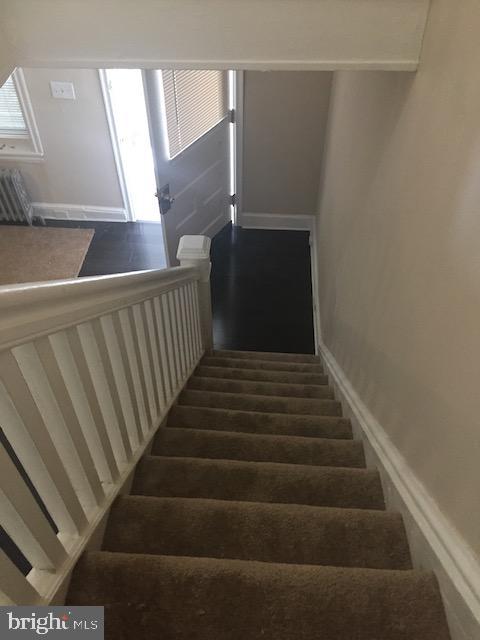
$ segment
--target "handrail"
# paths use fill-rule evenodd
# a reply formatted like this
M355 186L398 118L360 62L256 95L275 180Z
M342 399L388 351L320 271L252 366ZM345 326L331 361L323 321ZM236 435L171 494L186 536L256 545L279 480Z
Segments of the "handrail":
M116 496L122 491L134 469L211 340L208 251L198 260L189 256L188 266L107 276L0 287L0 425L16 457L0 444L0 523L32 568L26 577L20 572L18 558L0 550L0 604L31 604L55 602L79 556L99 528ZM208 238L200 241L208 248Z
M134 300L138 302L149 297L154 292L160 289L166 291L190 280L199 280L201 271L195 267L174 267L169 269L149 270L119 274L13 285L0 286L0 349L11 346L29 336L40 335L45 332L66 326L71 323L89 319L109 310L122 308Z

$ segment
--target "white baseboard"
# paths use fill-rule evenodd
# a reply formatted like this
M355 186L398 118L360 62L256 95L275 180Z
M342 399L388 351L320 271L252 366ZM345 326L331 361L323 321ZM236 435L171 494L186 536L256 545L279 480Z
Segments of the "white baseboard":
M298 215L277 214L269 213L259 213L239 212L237 221L240 226L247 229L263 229L286 230L296 230L313 231L315 216L306 214Z
M105 221L109 222L112 221L124 222L128 221L126 209L121 208L72 204L32 202L33 211L33 215L48 219L68 220Z
M452 640L469 640L480 639L480 561L470 547L442 513L434 499L419 480L381 426L363 402L329 349L321 341L320 351L337 398L342 402L345 416L351 419L355 437L364 441L367 464L380 469L387 507L402 513L409 540L414 566L434 571L439 582L450 628Z

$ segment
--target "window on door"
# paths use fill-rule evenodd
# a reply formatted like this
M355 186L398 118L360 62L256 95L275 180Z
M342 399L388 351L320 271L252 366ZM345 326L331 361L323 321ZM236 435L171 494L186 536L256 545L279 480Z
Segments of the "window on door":
M228 105L228 93L227 72L212 70L162 70L162 76L169 155L172 159L213 128L227 115Z
M0 157L16 159L27 159L31 157L43 157L43 151L35 121L33 111L24 79L22 69L17 69L0 88Z

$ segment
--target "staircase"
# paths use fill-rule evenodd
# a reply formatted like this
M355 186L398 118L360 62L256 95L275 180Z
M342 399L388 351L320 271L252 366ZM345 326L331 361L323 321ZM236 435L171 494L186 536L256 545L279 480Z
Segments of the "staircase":
M67 600L72 605L105 605L107 639L271 640L447 640L449 636L437 583L432 573L412 569L407 540L400 515L386 511L378 471L365 468L362 443L353 440L349 421L344 418L317 356L304 355L213 351L205 355L168 415L167 423L157 434L150 454L143 457L136 469L131 495L118 496L111 510L101 551L85 553L74 571Z

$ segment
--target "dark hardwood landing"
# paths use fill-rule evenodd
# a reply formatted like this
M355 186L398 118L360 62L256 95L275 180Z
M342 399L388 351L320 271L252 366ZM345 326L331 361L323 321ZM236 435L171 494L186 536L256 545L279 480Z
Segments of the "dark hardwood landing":
M314 353L314 341L309 238L309 232L295 231L249 230L227 225L212 241L212 295L215 348L302 353Z
M163 241L163 233L160 223L131 222L104 222L82 221L46 220L46 225L54 227L87 228L95 229L95 233L86 256L79 276L86 276L103 275L148 269L166 268L166 260Z

